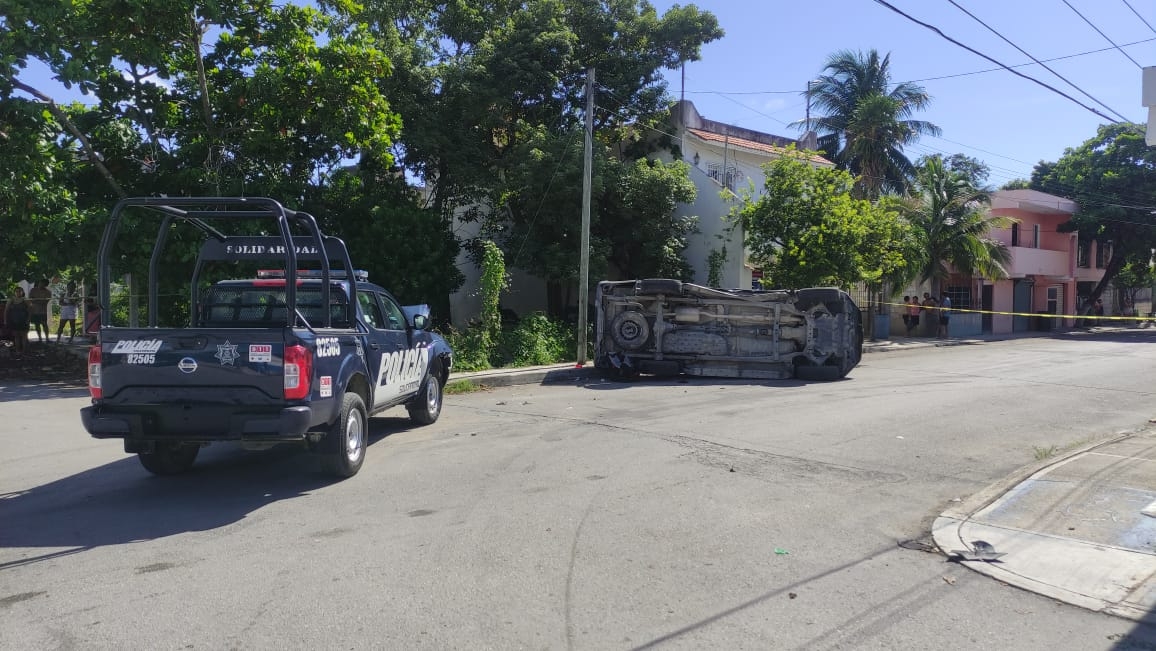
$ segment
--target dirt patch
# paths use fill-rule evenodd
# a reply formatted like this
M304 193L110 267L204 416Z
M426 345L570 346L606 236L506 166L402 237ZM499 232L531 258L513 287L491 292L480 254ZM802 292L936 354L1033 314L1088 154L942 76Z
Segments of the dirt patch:
M23 356L17 357L10 342L0 342L0 381L49 381L82 386L87 383L87 360L82 354L88 349L81 346L60 345L53 343L42 343L33 341Z

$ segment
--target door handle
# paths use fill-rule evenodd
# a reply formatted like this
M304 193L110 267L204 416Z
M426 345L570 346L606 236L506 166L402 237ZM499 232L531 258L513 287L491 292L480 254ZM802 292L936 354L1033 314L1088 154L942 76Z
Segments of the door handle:
M374 350L375 350L379 349L379 345L375 342L371 342L368 347Z

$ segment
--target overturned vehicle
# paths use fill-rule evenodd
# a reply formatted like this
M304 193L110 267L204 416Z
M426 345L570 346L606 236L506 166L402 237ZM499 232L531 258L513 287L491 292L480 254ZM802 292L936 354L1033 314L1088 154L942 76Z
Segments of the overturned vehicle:
M863 336L860 310L848 294L836 288L816 288L793 291L718 289L667 279L600 281L596 293L595 366L626 376L642 373L661 375L693 375L761 379L835 380L842 378L861 360Z

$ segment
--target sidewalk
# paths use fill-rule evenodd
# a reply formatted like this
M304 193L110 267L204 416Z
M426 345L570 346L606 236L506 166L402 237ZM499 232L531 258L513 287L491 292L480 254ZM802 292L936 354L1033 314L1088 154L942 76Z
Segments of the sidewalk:
M1001 555L995 562L961 560L961 564L1005 583L1081 607L1138 621L1151 621L1156 603L1156 432L1151 430L1117 437L1029 467L993 485L942 514L933 524L933 539L941 551L950 556L954 550L973 550L975 540L986 541Z

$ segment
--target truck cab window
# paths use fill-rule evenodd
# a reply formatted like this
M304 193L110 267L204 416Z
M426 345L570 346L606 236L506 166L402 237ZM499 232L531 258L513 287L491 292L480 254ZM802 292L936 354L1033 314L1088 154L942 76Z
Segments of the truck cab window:
M385 324L383 327L390 330L406 330L406 320L404 314L398 305L389 297L382 294L378 294L385 311Z
M381 310L373 294L364 292L358 292L358 298L365 320L369 326L378 329L383 328L384 320L382 316Z

